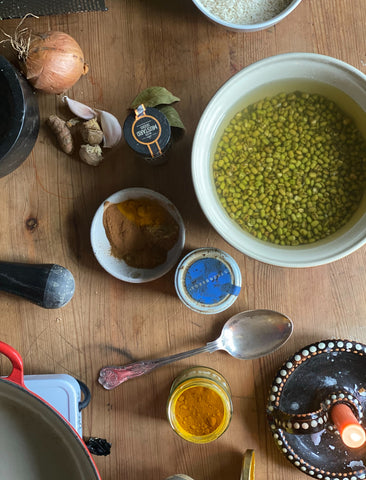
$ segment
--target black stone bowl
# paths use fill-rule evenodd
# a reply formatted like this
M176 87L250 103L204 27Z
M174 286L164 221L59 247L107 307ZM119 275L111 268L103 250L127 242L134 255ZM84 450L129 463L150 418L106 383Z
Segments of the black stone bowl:
M0 56L0 177L4 177L13 171L25 161L34 146L39 132L40 120L38 102L35 94L27 80L4 57Z

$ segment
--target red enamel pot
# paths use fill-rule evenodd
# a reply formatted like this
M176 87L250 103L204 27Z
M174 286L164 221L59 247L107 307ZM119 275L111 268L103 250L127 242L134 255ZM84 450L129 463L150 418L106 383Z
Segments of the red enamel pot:
M23 362L19 353L6 343L0 342L0 353L4 354L11 362L13 367L9 376L0 379L0 479L29 480L101 480L100 476L89 452L82 439L76 431L55 409L42 399L27 389L24 384Z

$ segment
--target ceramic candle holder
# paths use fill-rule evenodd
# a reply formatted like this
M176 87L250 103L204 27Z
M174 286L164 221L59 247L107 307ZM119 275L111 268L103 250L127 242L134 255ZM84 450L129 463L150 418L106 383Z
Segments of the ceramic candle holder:
M38 135L40 123L40 118L37 98L31 87L25 78L4 57L0 56L0 90L1 94L0 99L0 177L7 175L13 171L25 161L34 146Z
M331 411L335 404L346 404L352 412L356 420L362 427L366 428L365 416L366 400L366 345L348 340L325 340L306 346L285 362L275 377L271 387L267 407L267 416L274 439L280 450L290 462L302 472L318 479L331 480L349 479L353 480L366 478L366 443L357 448L350 448L343 441L337 428L333 422Z

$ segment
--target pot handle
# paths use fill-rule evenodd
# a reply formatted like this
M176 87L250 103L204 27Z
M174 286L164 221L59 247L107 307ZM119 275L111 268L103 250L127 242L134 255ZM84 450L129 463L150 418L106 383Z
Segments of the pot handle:
M11 361L13 368L9 376L2 379L7 380L17 384L25 388L24 379L24 373L23 362L22 358L18 352L14 348L9 345L5 343L0 341L0 353L3 354Z
M77 379L76 379L80 387L81 392L82 392L84 397L82 401L80 401L78 405L79 411L80 411L87 407L90 402L91 398L91 394L89 389L86 384L81 381Z

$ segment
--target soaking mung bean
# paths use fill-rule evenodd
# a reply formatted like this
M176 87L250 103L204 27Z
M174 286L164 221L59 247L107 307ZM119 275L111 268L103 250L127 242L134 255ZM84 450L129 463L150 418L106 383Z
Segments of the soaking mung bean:
M348 222L359 206L366 184L366 141L352 120L332 101L322 95L295 91L264 98L237 113L224 131L214 156L213 170L216 189L221 202L228 214L244 229L259 239L282 245L298 245L311 243L333 234Z

